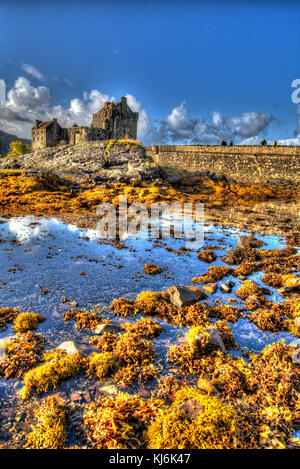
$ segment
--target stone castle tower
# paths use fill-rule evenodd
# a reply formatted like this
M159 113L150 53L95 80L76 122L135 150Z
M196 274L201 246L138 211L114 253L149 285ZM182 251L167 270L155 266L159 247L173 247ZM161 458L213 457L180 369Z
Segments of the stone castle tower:
M32 148L35 150L58 145L62 143L74 145L78 143L100 140L129 138L136 139L137 133L138 113L131 110L127 103L126 97L122 97L119 103L110 102L105 102L103 108L93 115L91 126L79 126L75 124L70 128L62 128L55 118L47 122L43 122L36 120L35 125L32 129Z

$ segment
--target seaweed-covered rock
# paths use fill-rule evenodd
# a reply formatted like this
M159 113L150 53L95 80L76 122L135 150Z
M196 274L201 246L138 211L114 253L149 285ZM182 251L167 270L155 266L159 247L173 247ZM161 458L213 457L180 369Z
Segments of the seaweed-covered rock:
M206 293L211 295L215 293L216 292L218 287L216 283L208 283L203 286L203 291Z
M203 332L209 334L208 345L212 348L216 349L220 349L223 353L226 353L226 349L222 338L219 329L216 327L212 327L210 328L206 328ZM195 338L196 343L202 344L203 337L202 333L199 333Z
M199 403L196 399L189 399L178 406L175 410L175 412L178 411L184 411L187 416L188 417L192 420L197 418L200 414L204 412L204 406Z
M217 257L213 251L209 250L205 250L200 252L197 254L198 259L202 261L207 263L211 263L216 260Z

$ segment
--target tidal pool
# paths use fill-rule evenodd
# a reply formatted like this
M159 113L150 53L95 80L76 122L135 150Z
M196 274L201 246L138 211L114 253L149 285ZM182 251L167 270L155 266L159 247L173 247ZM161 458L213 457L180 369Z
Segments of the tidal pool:
M88 354L95 350L89 346L89 338L94 332L87 330L77 330L72 320L68 323L64 323L63 314L72 306L62 302L62 297L78 302L78 308L88 309L96 305L106 309L104 316L110 317L115 323L134 321L138 318L123 318L112 316L108 307L114 298L124 297L133 300L140 291L165 291L173 285L192 285L191 279L206 272L209 265L227 265L220 260L226 251L235 248L240 235L254 233L207 223L204 227L204 249L211 246L218 257L214 263L208 265L197 258L197 251L185 250L185 239L127 239L123 242L124 248L119 250L115 245L99 241L95 230L80 228L73 224L67 224L55 218L39 218L28 216L3 219L0 225L0 307L17 307L41 314L46 317L46 321L39 325L37 332L45 336L48 342L46 348L54 348L64 341L72 340L80 350ZM288 343L294 342L300 344L300 340L285 332L271 333L262 332L256 326L245 319L240 319L236 324L230 324L238 344L258 353L268 344L283 339ZM7 431L13 423L14 413L9 411L17 403L17 391L22 385L22 381L0 379L0 401L2 408L2 441L9 437ZM163 326L164 331L158 338L153 340L163 367L163 375L170 367L166 362L166 352L170 344L180 343L187 329L173 326L155 318ZM76 390L83 394L92 382L79 377L61 385L58 390L68 397ZM255 237L262 240L264 250L285 247L285 239L274 235L263 235L255 232ZM236 282L231 294L222 294L219 289L208 301L220 299L225 303L230 298L234 298L234 292L243 281L233 277L226 277ZM142 271L146 261L157 265L163 269L162 274L154 276L147 275ZM149 395L156 383L151 382L145 386L133 390L145 396ZM0 340L13 335L13 329L9 325L0 335ZM283 300L273 288L272 293L268 298L274 302ZM264 286L260 280L261 273L255 273L247 278L257 281L259 285Z

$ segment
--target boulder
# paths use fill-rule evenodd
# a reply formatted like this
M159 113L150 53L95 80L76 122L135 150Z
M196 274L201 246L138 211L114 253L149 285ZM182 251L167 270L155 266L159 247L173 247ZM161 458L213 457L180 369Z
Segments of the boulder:
M170 296L170 300L172 304L178 307L181 307L188 306L198 301L199 297L197 293L197 292L191 290L187 287L181 286L172 286L168 291L168 292Z
M178 406L175 410L175 412L178 411L184 411L186 415L190 420L194 420L201 414L205 412L205 409L197 400L193 399L189 399ZM165 419L162 423L162 434L165 439L166 437L166 423Z
M57 348L64 351L68 354L73 355L79 352L79 351L76 346L74 342L72 341L64 341L64 342L60 344Z
M204 292L210 295L214 294L217 290L218 287L216 283L208 283L204 285L203 284L203 288L202 286Z
M214 327L210 327L212 328L207 328L203 331L209 334L209 339L208 343L212 348L221 350L224 353L226 353L226 348L218 328ZM203 338L201 333L196 336L195 337L196 342L200 342L198 343L201 344Z
M296 287L291 286L287 287L286 285L285 287L277 288L277 292L282 296L284 297L286 294L299 292L299 286L294 286Z
M247 236L240 236L237 243L237 248L244 249L249 249L251 247L250 242Z
M121 331L121 327L119 325L115 324L98 324L94 330L93 332L96 334L100 335L104 333L116 333Z

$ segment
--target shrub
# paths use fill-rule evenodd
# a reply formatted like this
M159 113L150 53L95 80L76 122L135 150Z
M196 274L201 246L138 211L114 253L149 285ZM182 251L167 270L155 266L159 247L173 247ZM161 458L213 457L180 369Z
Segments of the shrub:
M193 277L192 282L201 284L213 282L216 282L223 279L226 276L232 273L232 269L228 267L222 266L212 266L208 268L208 273L204 274L199 277Z
M32 149L29 144L25 144L21 141L14 141L9 144L9 146L10 150L7 156L10 157L15 157L23 155L28 153L32 151Z
M76 323L76 329L83 329L87 328L91 329L95 329L98 324L106 324L112 322L108 319L104 319L99 316L99 312L88 311L84 309L78 309L74 308L64 314L64 319L66 323L72 318Z

